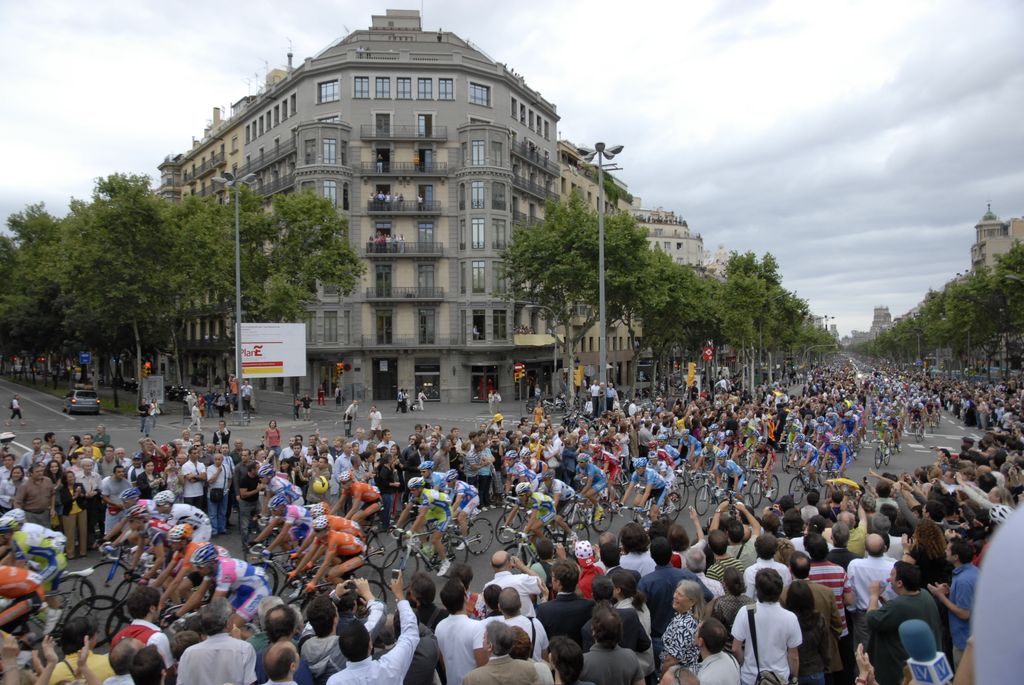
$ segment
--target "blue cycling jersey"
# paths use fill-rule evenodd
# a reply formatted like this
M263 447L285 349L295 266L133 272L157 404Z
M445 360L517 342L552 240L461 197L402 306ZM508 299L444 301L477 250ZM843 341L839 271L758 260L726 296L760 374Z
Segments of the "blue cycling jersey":
M602 484L606 483L606 476L602 470L591 462L586 467L580 474L581 477L588 479L591 486L598 484Z
M688 447L687 458L690 459L701 454L703 450L703 447L699 439L698 439L692 435L687 435L682 438L680 442L680 447L686 446Z
M736 462L731 459L728 459L723 462L716 463L714 467L715 472L730 476L741 476L744 474L744 470Z
M650 486L654 490L662 489L667 486L667 481L651 468L647 467L642 475L638 472L634 472L630 480L631 484L635 486L644 487Z

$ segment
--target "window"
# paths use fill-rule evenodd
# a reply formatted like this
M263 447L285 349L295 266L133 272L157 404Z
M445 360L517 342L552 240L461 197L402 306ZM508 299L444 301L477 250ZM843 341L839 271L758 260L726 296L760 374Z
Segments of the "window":
M460 262L460 276L459 280L460 294L465 295L466 293L466 262Z
M323 183L323 194L331 203L333 207L337 207L337 182L333 180L325 180Z
M342 193L342 209L345 211L349 211L350 207L349 196L349 184L344 182Z
M514 119L517 115L518 107L516 98L514 96L510 98L511 108L511 115Z
M503 310L494 310L492 313L492 335L494 340L507 340L508 336L508 320L507 311Z
M486 164L486 146L484 140L473 140L471 143L471 165L477 166Z
M507 222L503 219L493 219L493 249L500 250L506 248L508 240L507 227Z
M233 136L231 142L231 150L233 153L238 151L238 138L237 136Z
M337 115L330 116L317 118L317 121L321 123L340 123L340 117Z
M350 312L345 311L341 313L341 318L339 330L339 342L343 344L350 344Z
M466 230L465 219L460 218L459 223L459 246L460 250L466 250Z
M316 162L316 139L308 139L304 141L304 163L308 165L315 164Z
M375 82L375 97L378 99L390 99L390 89L391 81L389 77L376 77Z
M436 286L436 272L434 264L419 264L417 267L417 287L424 289L434 289Z
M251 142L252 138L251 129L250 125L247 125L245 129L245 143L248 144Z
M454 89L454 80L450 78L440 78L438 81L438 96L440 100L455 100Z
M418 312L418 344L436 344L436 319L437 313L435 309L420 309Z
M318 103L322 103L335 102L339 100L338 80L332 80L318 83Z
M392 310L377 310L375 320L376 344L391 344L393 340L393 314Z
M417 239L420 244L430 244L434 242L434 226L433 222L418 222L418 230Z
M494 210L506 210L506 197L505 193L506 187L504 183L498 182L492 182L492 188L491 205Z
M491 90L489 86L484 85L472 82L469 82L469 95L468 99L470 103L485 106L490 106Z
M315 312L305 312L303 315L303 319L305 324L306 336L306 342L311 343L315 342L316 323Z
M503 166L503 144L499 141L492 141L491 146L491 165L496 166Z
M429 114L417 114L417 135L423 137L432 137L432 129L433 115Z
M392 268L390 264L378 264L375 268L375 277L376 295L379 297L391 297L392 293Z
M297 103L297 94L294 93L289 96L289 110L294 114L297 110L296 101Z
M484 249L485 245L485 219L481 218L474 218L471 220L472 230L472 249Z
M286 120L289 115L289 109L288 100L286 99L281 101L281 106L282 120Z
M418 99L433 99L432 90L432 79L428 78L419 78L417 81L417 87Z
M322 142L323 157L322 162L324 164L337 164L337 140L332 138L325 138Z
M545 119L543 129L543 134L545 139L550 140L549 126L549 122Z
M405 77L398 77L396 80L397 99L412 99L412 83L411 78Z
M458 204L460 210L464 210L466 201L465 194L465 184L460 184L458 191Z
M471 209L485 209L484 182L480 181L475 181L471 183Z
M493 283L492 292L495 294L502 294L506 292L506 282L504 269L504 265L499 262L495 262L492 267L492 275Z
M324 343L336 343L338 339L338 311L324 311Z
M486 310L473 310L472 315L472 339L475 341L481 341L486 340Z
M262 117L259 117L257 121L258 123L258 136L262 136L264 132L264 121Z
M274 126L277 126L280 122L279 116L280 112L280 106L278 105L274 107L273 114L273 118Z
M472 291L474 294L479 293L483 293L486 291L485 270L485 261L481 260L476 260L472 262Z
M354 83L353 98L369 98L369 77L354 77Z

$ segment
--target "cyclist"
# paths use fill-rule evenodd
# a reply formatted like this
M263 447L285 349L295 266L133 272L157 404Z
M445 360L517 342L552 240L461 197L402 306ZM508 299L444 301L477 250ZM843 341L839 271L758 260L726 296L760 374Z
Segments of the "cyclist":
M450 564L442 544L442 535L451 520L451 502L447 494L431 488L427 488L425 480L421 477L413 477L408 481L409 501L400 515L396 527L400 529L411 513L414 506L419 508L417 516L406 535L411 537L425 525L438 559L442 560L437 574L443 576L447 574Z
M573 501L576 496L575 490L567 484L559 479L555 478L554 472L549 469L542 474L542 491L551 497L555 506L556 512L560 517L567 506Z
M800 459L799 466L808 470L811 482L816 482L816 467L818 463L820 454L818 449L813 445L806 441L802 442L797 441L798 453Z
M272 497L281 494L289 497L289 502L300 506L304 503L301 490L286 477L282 474L278 474L272 464L266 463L258 470L257 475L267 494L264 504L264 514L267 514L267 504Z
M289 579L295 578L318 559L322 559L313 578L305 587L306 592L313 592L324 577L333 582L363 566L365 562L364 555L366 547L362 540L348 533L332 531L327 516L319 516L313 522L313 543L310 548L298 563L295 569L288 574Z
M745 471L736 462L729 458L729 449L721 449L716 452L716 460L715 464L712 468L712 472L715 477L716 488L721 486L721 479L725 475L727 489L737 493L741 491L745 483Z
M446 490L450 498L453 498L452 510L456 512L455 517L463 537L468 536L468 529L469 519L474 516L478 509L480 501L479 492L475 487L459 479L456 469L451 469L444 475L447 486ZM465 548L465 542L461 539L456 548L461 550Z
M183 523L190 523L194 528L194 540L204 542L209 541L212 536L212 526L209 516L202 510L194 506L182 503L176 503L174 493L168 490L157 493L154 497L154 501L157 511L157 515L165 520L169 525L173 526Z
M173 526L167 533L167 543L171 553L171 557L164 568L152 583L155 587L164 588L161 604L171 599L178 600L194 587L199 585L201 578L198 574L193 573L194 569L190 561L191 555L208 542L193 540L194 530L192 524L184 523ZM225 549L218 546L221 557L230 558L230 553Z
M531 512L525 524L524 532L528 533L534 542L543 537L544 525L554 522L566 531L567 535L572 535L572 531L556 513L553 499L545 494L533 491L529 483L519 483L514 490L520 506L529 507ZM514 509L506 519L504 526L508 527L515 511Z
M133 545L130 563L130 568L139 569L140 563L146 555L158 564L162 564L166 559L166 549L165 544L166 534L172 526L159 519L154 519L146 505L136 504L127 510L125 520L128 524L123 541ZM148 562L144 565L152 567L152 563Z
M270 536L276 528L280 528L278 534L271 543L267 546L267 550L271 551L279 546L283 549L290 537L295 546L301 545L308 535L312 524L312 517L306 507L290 504L287 495L279 494L271 498L269 504L271 518L264 530L253 540L256 544Z
M366 541L366 534L362 527L359 523L344 517L326 513L326 505L322 503L315 503L306 508L314 521L321 516L325 516L328 521L328 525L331 531L347 533ZM313 536L307 535L298 550L292 556L298 558L305 554L314 541Z
M204 600L208 590L213 587L215 597L226 597L235 611L228 623L227 629L240 628L255 617L258 606L262 600L272 594L264 570L239 559L221 556L216 546L211 543L207 543L195 551L189 560L202 579L198 587L175 613L180 617L193 610Z
M631 477L630 482L623 497L623 505L627 502L633 492L637 492L637 498L634 502L634 507L643 508L649 500L651 501L650 512L651 520L657 520L659 516L659 509L663 504L668 491L668 483L652 468L648 468L648 460L644 458L638 458L633 461L634 472Z
M144 505L153 516L158 516L158 511L154 500L141 500L141 491L136 487L130 487L120 493L121 507L122 511L126 511L139 504ZM127 518L122 516L102 539L106 542L111 542L120 539L121 534L127 524Z
M38 611L42 605L45 595L43 588L44 581L37 573L17 566L0 566L0 598L3 598L2 610L0 610L0 629L16 635L21 633L28 619Z
M521 452L519 457L520 461L513 463L507 472L511 477L507 484L507 493L511 493L511 488L518 482L525 482L531 484L535 488L540 479L540 474L532 468L532 454Z
M63 572L67 564L64 548L65 539L63 535L48 535L46 529L36 524L21 522L17 515L11 516L17 510L23 517L24 513L19 509L8 513L0 518L0 546L8 548L7 558L2 561L6 565L14 565L34 571L39 576L49 609L46 616L45 632L50 632L55 626L61 615L60 598L49 594L59 588Z
M683 428L681 432L680 441L680 449L679 453L682 454L682 449L686 447L686 461L692 464L696 458L697 464L696 468L701 468L703 464L703 447L700 440L691 434L688 428ZM659 444L659 458L661 458L661 447ZM667 454L671 455L670 450Z
M445 479L445 475L441 473L435 473L433 470L435 465L432 460L424 460L419 466L420 476L423 477L429 488L437 490L444 490L446 486Z
M590 455L584 453L578 457L578 477L580 481L580 495L588 500L595 509L594 515L597 520L604 514L603 509L598 502L598 498L607 488L608 483L606 475L599 467L592 463L592 459Z
M845 474L845 470L852 461L853 456L851 451L841 440L839 436L833 435L828 446L825 450L826 459L834 459L838 467L840 478Z
M330 512L335 515L346 497L351 497L352 505L345 518L357 522L365 521L379 510L382 505L382 498L378 489L370 484L354 480L351 471L345 470L339 474L338 479L340 486L339 498Z

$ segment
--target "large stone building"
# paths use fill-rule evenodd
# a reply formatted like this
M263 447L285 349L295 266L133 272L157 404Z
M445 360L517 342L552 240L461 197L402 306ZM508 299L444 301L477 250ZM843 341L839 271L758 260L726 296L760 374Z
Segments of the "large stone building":
M704 264L705 258L702 235L691 232L685 220L676 216L675 212L661 208L647 209L642 207L641 198L634 196L630 210L640 226L647 231L648 241L652 248L666 252L676 264L699 267Z
M975 227L976 234L975 241L971 248L971 269L976 270L982 266L993 268L996 264L996 257L1006 253L1018 242L1024 239L1024 218L1013 218L1008 221L1001 220L991 209L989 204L987 210Z
M558 199L557 109L519 75L451 32L423 31L417 10L390 10L372 18L372 27L352 33L296 67L273 74L261 94L241 100L219 138L215 124L196 148L161 165L162 191L168 196L211 192L212 170L231 169L238 177L255 173L254 189L262 195L310 190L328 198L348 217L350 242L365 260L366 270L361 286L349 296L325 282L307 317L308 378L286 383L284 378L258 382L270 390L334 388L336 363L352 365L340 380L346 395L390 402L400 387L444 401L484 400L492 387L512 397L511 360L551 367L552 351L535 346L516 347L514 332L537 322L536 313L507 301L500 257L515 225L531 225L542 220L545 201ZM206 382L231 370L230 345L210 353ZM186 349L201 350L213 343L201 331L189 333ZM242 154L231 162L236 135Z

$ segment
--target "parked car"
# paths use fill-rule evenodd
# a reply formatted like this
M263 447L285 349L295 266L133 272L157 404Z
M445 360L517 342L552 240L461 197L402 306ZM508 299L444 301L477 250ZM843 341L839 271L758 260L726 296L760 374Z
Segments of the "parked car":
M95 414L99 414L100 410L101 401L96 391L92 390L81 390L77 389L69 392L64 399L63 411L68 414L80 413Z

